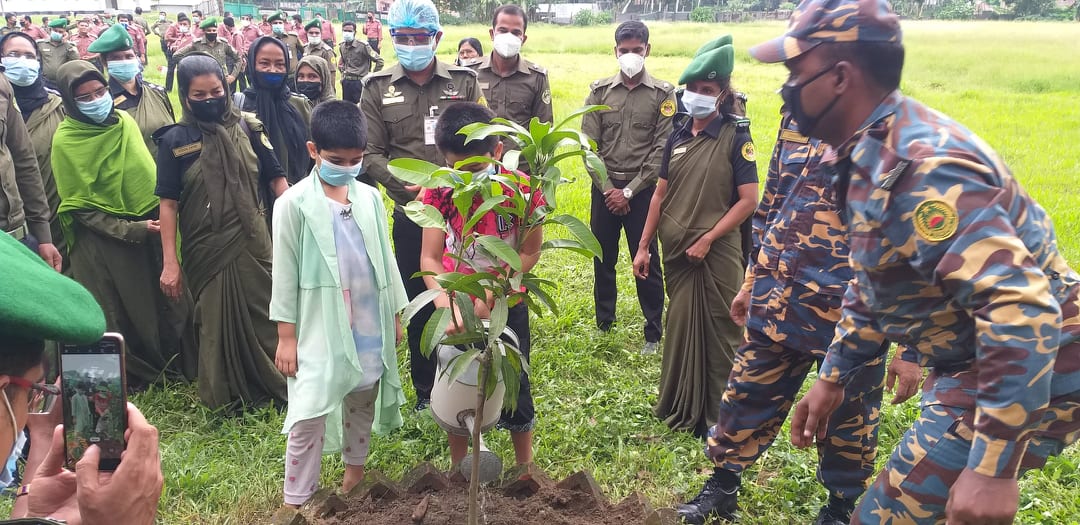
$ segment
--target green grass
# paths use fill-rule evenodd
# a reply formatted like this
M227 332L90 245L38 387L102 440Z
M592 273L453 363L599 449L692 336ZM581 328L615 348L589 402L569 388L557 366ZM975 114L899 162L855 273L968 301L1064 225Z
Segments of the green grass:
M697 440L685 434L671 432L650 414L658 383L660 356L639 357L641 319L624 250L620 264L618 314L622 324L607 335L594 330L589 262L559 253L544 257L539 271L562 285L557 296L561 312L534 320L533 380L538 419L536 438L536 462L557 478L582 469L591 470L613 500L641 490L658 506L676 502L697 492L708 464ZM1026 187L1054 216L1062 249L1069 261L1080 262L1080 199L1076 185L1080 164L1077 143L1080 138L1080 60L1076 60L1080 30L1078 24L905 22L908 57L903 90L960 120L997 148ZM267 410L226 418L201 407L191 386L171 385L136 396L133 400L161 430L165 490L159 510L163 524L219 524L259 522L280 504L284 444L279 413ZM781 100L774 93L787 74L782 66L753 64L745 48L783 32L781 22L731 26L651 23L653 52L646 66L655 77L673 81L701 43L729 30L737 44L736 86L747 94L759 152L772 150ZM808 523L825 496L814 478L815 455L790 446L785 430L780 440L746 475L741 499L745 523ZM613 28L560 28L538 25L530 28L524 55L549 69L557 119L582 104L590 82L618 71L611 49ZM1066 524L1080 521L1080 452L1074 447L1022 481L1020 523ZM406 411L402 430L375 439L369 466L397 477L417 462L431 459L444 469L450 465L443 435L428 415ZM918 411L915 402L883 409L879 462L883 461ZM566 212L588 218L589 180L580 176L559 199ZM439 56L449 61L460 37L476 36L487 42L485 26L448 27ZM508 461L513 457L507 433L495 432L487 443ZM339 458L326 458L323 486L337 484L343 471ZM152 66L162 63L156 42L151 42ZM147 78L161 83L161 75L152 68ZM407 384L406 352L399 361ZM767 164L758 164L763 177Z

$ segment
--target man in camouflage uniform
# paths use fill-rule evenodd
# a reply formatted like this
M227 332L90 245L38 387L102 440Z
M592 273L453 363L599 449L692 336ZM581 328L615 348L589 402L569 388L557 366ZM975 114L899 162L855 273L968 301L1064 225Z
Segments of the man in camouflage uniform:
M1078 437L1080 428L1080 279L1059 253L1048 213L1022 189L1000 157L970 130L898 92L904 52L898 18L884 0L808 0L795 9L786 35L750 50L759 61L784 62L791 74L781 93L805 134L820 138L837 151L827 164L836 170L837 195L849 223L850 258L854 279L845 296L841 319L816 383L798 404L792 423L792 442L803 447L824 436L827 420L844 398L844 387L883 352L882 341L889 340L913 347L921 364L932 369L924 387L921 412L856 510L852 523L936 523L993 525L1012 523L1019 500L1016 477L1025 470L1040 467Z
M363 180L371 185L378 181L395 202L392 236L400 274L405 278L406 291L411 300L427 289L422 278L411 277L419 270L422 229L405 215L401 207L416 199L417 194L389 172L387 161L398 158L416 158L442 166L446 161L435 147L434 124L445 107L460 101L484 102L473 70L446 64L437 60L433 54L442 36L437 9L431 0L396 0L388 15L392 38L400 63L365 77L361 105L368 124L368 144L365 155ZM408 326L411 378L418 396L417 410L428 405L435 377L435 365L433 360L423 356L420 347L421 334L433 309L429 306L413 317Z
M354 103L360 103L363 87L363 79L369 72L382 70L384 63L383 59L368 43L363 40L356 39L356 22L349 21L342 25L343 40L339 47L340 61L337 67L342 74L342 99Z
M841 298L852 276L848 262L846 226L838 211L832 184L832 172L818 164L829 147L800 133L792 117L785 113L769 167L764 195L753 217L754 249L743 286L731 305L732 319L747 328L745 343L737 350L734 366L720 406L718 424L710 429L706 451L716 468L699 496L677 510L690 523L702 523L709 514L733 520L741 473L771 446L812 366L822 361L840 318ZM856 502L874 471L882 380L886 371L881 357L845 385L844 402L829 420L828 441L818 442L819 479L829 492L829 503L820 509L814 525L846 525ZM899 379L894 405L914 395L921 373L917 363L895 358L889 370L890 387ZM915 355L909 352L897 355L913 360Z
M235 80L244 66L245 60L232 46L225 41L218 38L218 24L219 20L215 17L209 17L200 24L203 35L197 38L190 44L178 50L174 55L174 59L177 63L187 55L196 52L202 52L214 57L221 66L226 76L226 84L232 84Z

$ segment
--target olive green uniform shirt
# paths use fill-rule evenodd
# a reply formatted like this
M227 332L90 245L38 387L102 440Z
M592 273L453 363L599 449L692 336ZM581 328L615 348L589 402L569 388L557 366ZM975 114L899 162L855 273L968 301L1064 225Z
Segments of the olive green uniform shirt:
M365 76L361 105L368 124L368 143L364 162L367 176L385 186L389 196L400 206L416 198L416 194L405 189L405 184L394 177L387 168L388 160L399 158L416 158L440 165L446 163L434 146L434 120L451 104L462 101L481 102L483 98L476 80L476 73L468 68L451 66L437 60L432 78L422 86L415 84L399 63L387 69Z
M283 42L289 55L288 59L289 65L289 78L295 77L296 70L300 59L304 53L304 45L300 40L298 36L292 33L287 33L281 36L273 35L273 36Z
M331 78L329 80L331 85L336 84L336 71L337 57L332 47L321 40L317 42L310 42L303 48L303 56L313 55L324 59L330 67ZM324 83L328 79L322 79Z
M504 77L495 72L491 64L492 55L487 55L476 68L478 84L483 92L489 108L499 117L505 118L527 128L531 118L536 117L542 122L550 123L553 119L550 88L546 69L530 62L519 56L517 67L509 76Z
M582 131L596 142L599 156L603 159L610 179L630 182L626 185L634 194L656 182L661 162L662 150L673 129L672 118L677 109L674 96L674 86L667 82L652 78L647 71L643 71L641 81L630 90L625 83L622 73L592 83L585 105L606 105L610 109L586 114L583 118ZM603 192L614 187L609 180L601 180L592 173L594 185Z
M151 135L159 129L176 123L171 102L167 93L163 87L144 81L137 84L137 94L132 94L114 79L110 79L108 85L115 109L125 111L134 118L142 134L145 143L151 155L156 157L157 145Z
M354 40L350 42L344 42L339 45L340 62L337 67L343 74L343 80L360 80L370 72L383 70L384 60L366 41ZM375 67L371 68L374 61Z
M165 34L168 29L172 24L172 22L168 20L160 20L155 22L151 29L152 33L158 36L159 38L164 40Z
M58 69L64 64L68 62L81 59L80 58L76 45L66 41L56 44L49 40L38 40L37 45L38 53L41 59L41 74L51 81L56 83Z
M53 243L49 224L51 215L31 139L21 114L16 105L12 87L6 78L0 75L0 128L0 231L7 232L19 231L16 237L24 237L27 232L33 235L41 243Z
M190 44L179 50L174 54L174 58L177 63L188 54L196 52L203 52L209 54L217 60L226 76L236 77L240 74L244 60L228 43L220 39L212 43L207 41L204 36L196 39ZM227 65L231 63L233 65L231 71Z

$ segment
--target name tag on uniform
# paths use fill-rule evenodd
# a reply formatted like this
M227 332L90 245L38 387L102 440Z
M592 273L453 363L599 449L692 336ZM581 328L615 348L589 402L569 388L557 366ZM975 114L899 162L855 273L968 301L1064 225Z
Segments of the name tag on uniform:
M437 120L437 117L432 117L424 117L424 135L425 145L434 146L435 144L435 132Z
M672 150L672 155L673 157L684 153L687 151L687 147L683 146L685 147L679 147Z
M404 102L404 96L398 96L394 97L387 97L383 98L383 105L389 105L396 104Z
M785 129L780 131L780 139L786 141L804 144L808 143L808 137L791 130Z
M202 147L201 141L184 146L172 149L173 153L176 158L182 157L189 154L201 151Z
M489 89L489 83L485 82L479 82L478 84L481 89L485 90Z
M118 105L121 104L127 100L127 96L122 94L114 98L114 105Z

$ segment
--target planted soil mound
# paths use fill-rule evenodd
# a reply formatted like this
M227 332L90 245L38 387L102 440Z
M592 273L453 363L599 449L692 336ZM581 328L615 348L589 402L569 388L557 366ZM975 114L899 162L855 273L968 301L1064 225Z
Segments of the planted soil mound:
M629 498L621 504L613 505L597 500L585 492L561 489L553 486L541 488L535 495L523 498L506 496L497 488L486 488L481 491L481 522L490 525L619 525L644 523L646 509ZM326 525L408 525L419 523L425 525L460 525L468 522L468 485L461 483L452 483L448 489L426 494L407 494L402 498L389 501L369 498L347 500L348 509L322 521ZM424 497L428 497L427 508L422 521L414 521L413 516Z

